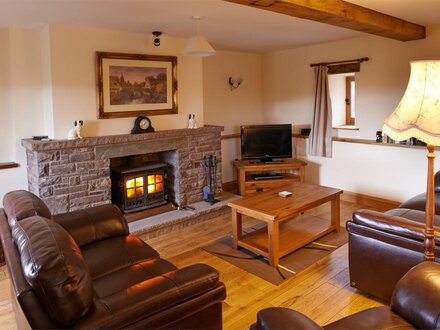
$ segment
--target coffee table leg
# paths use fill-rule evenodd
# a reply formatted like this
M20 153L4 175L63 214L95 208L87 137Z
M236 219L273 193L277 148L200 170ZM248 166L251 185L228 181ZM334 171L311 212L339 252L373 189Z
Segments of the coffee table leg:
M338 232L340 231L340 195L338 194L332 199L331 204L331 222L334 227L335 227L337 233Z
M269 264L274 267L278 266L279 262L279 223L274 221L270 221L272 222L268 222L268 244L269 260Z
M236 209L232 208L232 245L234 249L238 249L238 240L242 240L242 216Z

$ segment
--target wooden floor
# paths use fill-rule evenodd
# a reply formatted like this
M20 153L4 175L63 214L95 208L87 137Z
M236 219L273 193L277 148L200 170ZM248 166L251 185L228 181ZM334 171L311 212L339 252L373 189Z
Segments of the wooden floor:
M231 222L230 215L225 215L203 223L188 227L179 231L148 240L149 244L159 251L162 257L174 263L179 267L195 263L205 263L219 270L221 279L225 284L227 289L227 297L223 306L224 329L247 329L255 321L256 313L263 308L275 306L281 306L295 309L314 319L318 324L323 325L356 312L375 306L382 306L381 302L371 298L351 288L349 284L347 244L343 246L279 286L274 285L259 278L223 260L203 251L201 247L222 237L231 234ZM9 279L6 267L0 267L0 329L16 329L10 297ZM395 206L381 203L366 205L341 200L341 225L345 225L346 220L350 219L353 211L362 208L366 208L382 211ZM307 213L326 218L330 218L330 204L328 203ZM244 222L244 227L252 225L256 221L248 218Z

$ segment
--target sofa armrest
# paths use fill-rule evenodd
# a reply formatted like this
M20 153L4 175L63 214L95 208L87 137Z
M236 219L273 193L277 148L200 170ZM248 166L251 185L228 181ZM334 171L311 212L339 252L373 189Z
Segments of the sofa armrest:
M38 215L50 219L52 216L50 211L43 201L38 197L32 193L24 190L17 190L6 193L3 199L4 211L6 213L8 221L12 226L15 221L19 221L28 217Z
M219 276L218 271L208 265L198 264L190 266L172 271L136 284L123 290L102 298L95 301L95 307L82 319L75 326L75 328L125 328L143 319L151 317L176 305L183 304L188 301L211 291L218 292L210 300L210 304L214 304L224 299L226 294L224 286L219 280ZM176 319L180 316L175 315ZM173 319L168 321L172 323Z
M257 317L257 322L251 326L251 330L288 329L300 329L320 330L324 329L315 322L303 314L299 312L287 308L277 307L272 308L267 308L258 312Z
M129 231L126 220L118 208L112 204L108 204L70 212L62 214L53 215L53 219L68 231L68 232L74 239L79 247L101 240L113 237L128 235Z
M19 323L23 323L22 318L25 316L27 323L29 323L32 328L45 329L55 329L56 325L50 318L46 311L44 309L32 288L26 280L23 273L19 253L13 239L4 210L0 208L0 229L1 243L9 273L9 277L12 283L11 292L12 296L11 298L15 315L17 320L20 320Z
M401 278L397 284L392 297L391 306L392 310L400 315L420 329L436 329L440 328L440 312L438 307L440 299L440 264L433 262L424 262L417 265L411 269Z
M402 236L422 241L424 240L425 236L424 232L425 228L424 224L402 217L375 211L362 209L353 213L353 222L357 224L372 228L381 231L400 236ZM436 243L440 242L440 228L436 227L435 226L434 231Z

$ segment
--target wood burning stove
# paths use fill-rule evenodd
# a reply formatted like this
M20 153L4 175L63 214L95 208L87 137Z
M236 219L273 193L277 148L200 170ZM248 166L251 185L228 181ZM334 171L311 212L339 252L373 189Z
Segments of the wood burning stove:
M125 165L111 168L112 192L112 201L125 213L135 212L162 205L167 203L167 197L165 181L166 181L166 170L167 164L159 162L149 162L135 167Z

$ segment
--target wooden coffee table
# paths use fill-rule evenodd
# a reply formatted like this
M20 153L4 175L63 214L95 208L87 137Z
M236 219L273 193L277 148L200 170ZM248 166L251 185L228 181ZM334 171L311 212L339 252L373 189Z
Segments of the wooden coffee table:
M232 210L232 224L233 246L236 250L240 246L262 256L267 257L271 266L278 266L280 258L333 231L340 232L340 195L343 191L338 189L304 183L296 182L286 186L260 193L228 203ZM267 227L243 235L242 228L242 215L246 215L267 223ZM325 203L331 201L331 221L302 213ZM292 196L284 197L278 196L278 192L285 190L292 192Z

